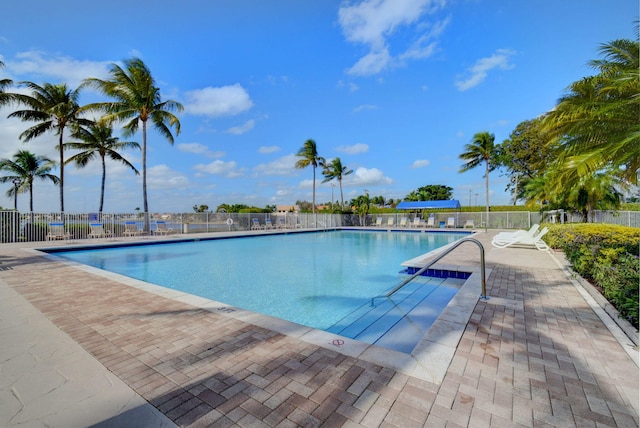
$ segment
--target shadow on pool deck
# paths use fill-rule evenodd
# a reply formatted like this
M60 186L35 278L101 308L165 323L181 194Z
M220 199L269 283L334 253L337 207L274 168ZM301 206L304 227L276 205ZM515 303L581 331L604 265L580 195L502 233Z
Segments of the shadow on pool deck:
M524 249L494 249L487 246L492 234L477 234L487 248L487 261L492 269L487 286L490 300L477 302L439 385L385 366L385 352L379 364L344 353L343 345L318 346L297 338L314 333L302 328L287 335L255 324L261 320L252 314L236 314L200 309L191 304L125 285L118 281L7 246L0 247L0 257L15 257L10 270L0 271L0 289L4 290L2 311L0 364L0 405L0 426L17 426L19 421L70 421L101 406L116 410L119 398L130 404L118 410L95 412L94 426L142 426L137 412L156 424L169 424L125 392L111 388L111 393L92 392L80 373L66 374L67 382L50 390L44 385L20 383L20 370L28 370L16 349L24 345L28 331L36 336L25 352L40 361L52 361L49 370L56 370L58 350L48 349L38 355L37 338L62 331L99 361L104 367L177 424L184 426L264 425L335 426L353 423L363 426L494 426L638 426L638 366L619 343L548 253ZM70 393L85 390L90 397L104 397L70 407L59 406L52 414L41 415L43 399L67 400ZM477 265L477 249L462 250L443 263ZM28 327L34 307L51 321ZM89 358L83 351L73 355L74 362ZM11 397L20 397L20 408L12 407ZM20 322L24 332L18 336L14 324ZM368 347L366 353L374 354L380 348ZM423 351L428 356L432 350L428 343ZM12 295L9 286L23 297ZM73 372L73 364L62 373Z

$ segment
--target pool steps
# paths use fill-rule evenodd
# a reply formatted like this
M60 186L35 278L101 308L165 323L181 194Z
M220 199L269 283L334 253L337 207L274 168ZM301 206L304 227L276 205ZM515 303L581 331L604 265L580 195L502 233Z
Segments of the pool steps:
M408 284L388 299L378 300L373 308L370 304L363 305L326 330L333 333L368 343L409 354L457 292L465 279L423 277Z

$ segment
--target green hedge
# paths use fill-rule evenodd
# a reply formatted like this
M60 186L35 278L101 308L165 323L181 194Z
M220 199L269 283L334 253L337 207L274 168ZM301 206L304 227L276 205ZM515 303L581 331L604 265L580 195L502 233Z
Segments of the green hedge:
M545 240L551 247L562 249L568 259L572 264L574 270L600 288L603 295L637 330L639 326L639 306L640 262L639 258L640 244L640 229L614 225L592 224L571 224L569 225L551 225Z

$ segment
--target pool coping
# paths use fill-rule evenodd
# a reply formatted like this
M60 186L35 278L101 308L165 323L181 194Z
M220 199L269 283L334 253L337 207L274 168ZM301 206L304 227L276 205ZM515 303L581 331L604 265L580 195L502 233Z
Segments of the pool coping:
M271 316L250 311L224 303L153 284L58 257L54 253L74 249L131 245L135 242L140 245L147 243L169 243L204 240L202 239L167 239L148 241L102 242L97 245L75 245L60 247L24 249L26 250L97 276L105 278L170 299L254 325L269 329L290 337L372 363L387 367L411 376L437 384L441 384L468 322L481 295L480 267L437 263L434 268L440 270L463 272L470 275L428 330L417 343L411 354L404 353L342 336ZM415 266L452 245L453 243L436 249L403 263L409 263ZM247 234L236 234L219 238L243 237L265 235L259 232ZM305 230L293 230L288 233L299 233ZM370 229L366 230L389 231L385 229ZM490 269L486 270L486 277L490 275Z

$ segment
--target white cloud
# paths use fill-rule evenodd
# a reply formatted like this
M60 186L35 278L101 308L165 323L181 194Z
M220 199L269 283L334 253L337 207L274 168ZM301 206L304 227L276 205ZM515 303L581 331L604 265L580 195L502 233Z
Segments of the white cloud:
M356 107L353 111L355 113L356 113L367 110L376 110L378 107L375 105L367 104L363 104L365 105L360 105Z
M343 185L352 187L357 186L369 186L388 185L394 182L392 179L384 175L384 173L376 168L369 168L360 167L355 170L353 174L346 176L343 180Z
M249 131L254 128L255 124L255 120L252 119L247 121L243 124L239 126L229 128L224 132L236 135L240 135L245 133Z
M415 160L411 166L412 169L425 167L429 165L430 165L430 161L428 160Z
M233 161L225 162L221 160L216 160L208 164L197 164L192 168L202 174L207 174L220 175L224 176L228 178L233 178L238 177L244 175L244 171L237 168L237 162Z
M290 176L295 175L296 171L295 164L298 159L298 157L293 154L289 154L268 163L264 163L259 165L254 168L254 174L257 176Z
M372 51L358 60L355 65L348 70L348 74L362 76L367 76L377 74L390 67L392 60L392 58L386 48L379 51Z
M215 152L210 150L207 146L199 143L182 143L177 145L177 149L180 151L204 156L210 158L215 158L222 157L226 154L224 152L220 151Z
M356 92L358 89L359 91L359 86L356 84L352 82L346 82L348 83L343 82L345 81L339 80L337 86L339 88L347 87L348 88L350 92Z
M278 146L274 146L276 145L272 146L261 146L258 150L259 153L264 154L268 154L277 152L281 150L282 149Z
M516 53L515 51L507 49L499 49L493 55L477 60L475 64L467 70L467 75L470 75L465 79L455 81L455 85L459 91L465 91L478 85L484 81L487 76L489 71L496 69L506 70L511 69L515 66L509 63L509 58Z
M344 35L347 41L368 45L370 51L348 70L349 74L365 76L376 74L398 64L407 59L424 58L431 55L435 48L435 44L432 40L440 35L448 23L448 19L431 25L419 21L423 15L433 13L446 4L446 0L365 0L356 4L346 3L339 9L338 18ZM416 30L426 27L431 29L419 35L413 43L397 58L393 58L389 53L388 40L399 27L416 25L421 24L416 26Z
M187 189L190 185L188 178L178 172L173 170L165 164L162 164L147 168L147 185L149 189L162 189L166 190L171 189Z
M220 87L209 87L187 92L186 95L185 112L197 115L201 115L214 117L233 116L241 113L247 111L252 108L253 104L247 91L239 84Z
M14 60L5 60L5 65L8 72L14 75L28 77L22 77L22 80L37 80L41 79L45 81L54 80L67 83L71 89L78 86L85 78L92 77L104 79L108 77L108 69L111 64L109 61L98 61L78 60L71 57L61 55L53 56L37 50L22 52L16 55Z
M337 151L349 154L353 154L366 153L369 151L369 146L366 144L360 143L358 143L353 145L347 146L340 146L336 147Z

